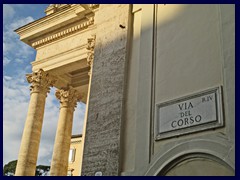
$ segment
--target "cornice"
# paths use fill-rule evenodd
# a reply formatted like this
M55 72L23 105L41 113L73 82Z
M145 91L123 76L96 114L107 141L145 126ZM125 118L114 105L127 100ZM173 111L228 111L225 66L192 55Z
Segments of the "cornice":
M89 27L89 26L94 24L94 19L92 16L88 21L80 23L80 24L73 26L63 30L62 31L48 36L40 40L36 41L32 43L32 47L36 48L49 43L62 38L74 33L78 32Z
M20 35L20 39L24 42L30 46L34 43L34 45L41 44L45 42L46 39L48 41L53 39L58 38L63 35L69 34L78 30L84 29L90 25L93 24L94 10L93 9L97 9L98 5L86 5L86 7L80 4L72 4L70 5L66 5L66 6L51 14L44 16L44 17L37 20L19 28L15 30L16 33ZM67 29L62 32L58 33L55 35L50 35L50 36L46 38L46 35L53 32L63 28L67 26L71 26L71 24L75 24L78 22L84 22L80 24ZM40 36L44 36L44 40L39 40ZM38 38L37 42L32 42ZM93 8L89 8L89 6Z
M26 30L31 30L39 27L49 23L50 22L55 21L64 17L68 16L69 14L73 14L74 11L76 11L76 9L82 9L82 11L84 11L84 7L83 9L80 5L76 6L78 5L74 6L68 6L68 8L64 8L60 10L55 13L50 14L43 17L25 25L15 30L15 32L21 36L24 33L28 31Z

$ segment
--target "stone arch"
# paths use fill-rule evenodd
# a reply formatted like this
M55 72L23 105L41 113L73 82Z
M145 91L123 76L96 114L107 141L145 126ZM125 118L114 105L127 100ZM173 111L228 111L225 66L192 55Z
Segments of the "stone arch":
M165 175L173 168L185 161L192 160L205 159L203 160L214 162L212 163L217 163L218 165L226 167L228 170L232 172L232 175L234 175L235 167L233 159L232 161L229 154L232 153L230 149L231 149L230 144L225 141L215 141L210 139L208 140L201 140L197 139L199 140L192 140L191 142L187 142L181 143L167 151L167 152L155 159L155 160L145 174L146 175L155 176L159 176Z
M156 175L159 176L174 176L172 175L184 176L191 175L189 176L197 175L201 175L199 176L205 175L209 176L210 175L234 175L234 171L227 163L215 156L209 154L201 153L191 153L179 157L168 164ZM190 167L192 169L187 169Z

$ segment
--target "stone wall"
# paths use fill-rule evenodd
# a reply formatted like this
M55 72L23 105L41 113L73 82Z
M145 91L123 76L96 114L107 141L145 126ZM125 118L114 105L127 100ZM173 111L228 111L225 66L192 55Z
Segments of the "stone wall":
M97 171L104 176L113 175L119 175L120 137L121 125L123 117L122 112L123 107L124 87L126 74L125 69L127 57L128 29L129 14L130 6L126 4L118 5L117 3L112 5L100 5L99 9L96 13L95 18L95 22L97 26L96 35L96 41L94 59L90 94L89 105L84 148L83 156L82 173L83 176L94 176Z
M234 5L222 5L158 4L138 5L134 4L132 9L133 17L133 41L130 50L125 107L124 131L123 136L121 174L125 176L148 175L230 175L235 175L235 104L234 100L235 94L234 76L235 72L234 65L235 60L234 51L235 24ZM169 124L181 113L174 115L180 111L171 111L164 117L165 113L158 111L173 104L177 105L179 98L191 99L194 94L208 91L214 88L222 89L218 101L214 102L222 104L215 109L219 112L218 118L212 118L215 122L222 121L217 127L208 122L202 131L193 129L201 125L190 126L179 133L176 129L172 129L166 132L165 124ZM171 137L163 137L169 132ZM165 117L169 120L162 123ZM213 109L210 114L215 114ZM208 108L203 112L209 112ZM163 138L159 138L160 132L161 134ZM171 119L170 115L176 116ZM201 112L200 107L197 112ZM186 159L192 162L185 161Z

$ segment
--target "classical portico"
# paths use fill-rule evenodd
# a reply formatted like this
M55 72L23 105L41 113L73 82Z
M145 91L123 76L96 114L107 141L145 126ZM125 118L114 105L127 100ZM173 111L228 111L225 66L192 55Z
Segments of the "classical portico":
M94 53L95 38L94 13L99 6L94 4L89 5L73 4L51 4L46 10L46 16L42 18L17 29L16 32L20 35L20 39L27 44L37 50L36 59L32 63L32 74L26 74L27 80L30 84L30 92L31 96L20 149L18 158L18 162L15 175L18 176L34 176L35 173L43 122L45 103L50 87L58 88L55 94L60 103L59 116L58 123L51 165L50 175L56 176L63 175L67 175L68 157L71 139L74 109L79 101L86 103L88 93L89 81Z

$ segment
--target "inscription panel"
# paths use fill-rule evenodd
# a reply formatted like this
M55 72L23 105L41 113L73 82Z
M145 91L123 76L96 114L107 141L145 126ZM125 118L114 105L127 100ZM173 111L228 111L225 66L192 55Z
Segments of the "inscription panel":
M157 122L157 130L156 128L157 133L156 140L167 138L180 135L199 131L207 129L219 127L223 126L222 109L221 88L219 87L213 89L198 93L190 96L167 102L159 104L157 104L157 116L156 114Z

